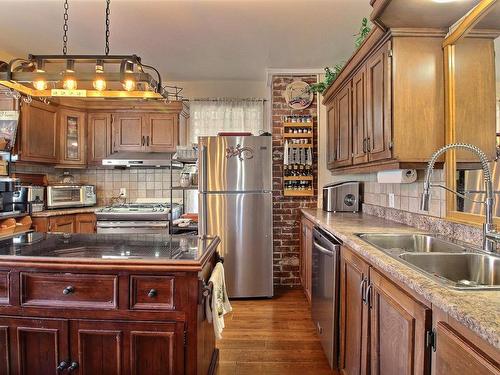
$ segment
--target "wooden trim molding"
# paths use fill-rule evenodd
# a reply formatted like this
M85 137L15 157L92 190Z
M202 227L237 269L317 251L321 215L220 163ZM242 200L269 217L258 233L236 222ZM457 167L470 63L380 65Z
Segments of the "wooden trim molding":
M443 42L445 94L445 141L447 145L456 141L456 82L455 78L456 74L456 43L466 36L477 37L494 37L495 32L491 30L479 32L472 31L473 27L492 9L497 0L481 0L472 10L450 28L450 31ZM481 215L460 212L456 210L456 199L453 193L446 192L446 218L452 221L475 225L481 225L484 221L484 217ZM445 167L446 185L452 189L456 190L456 153L454 149L446 153L445 160ZM500 218L493 219L497 225L500 225Z

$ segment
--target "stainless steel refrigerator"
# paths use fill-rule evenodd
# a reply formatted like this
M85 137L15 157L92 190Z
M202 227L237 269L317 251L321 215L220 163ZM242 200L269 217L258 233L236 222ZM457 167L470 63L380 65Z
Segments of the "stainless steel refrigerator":
M272 194L272 141L270 136L219 136L215 137L199 137L200 158L199 188L200 234L217 235L222 239L218 250L224 258L224 263L228 295L233 298L254 297L273 297L273 267Z

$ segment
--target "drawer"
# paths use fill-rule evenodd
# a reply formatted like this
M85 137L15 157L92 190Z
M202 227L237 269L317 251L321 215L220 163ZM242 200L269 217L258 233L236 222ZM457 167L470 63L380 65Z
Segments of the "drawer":
M10 279L8 271L0 271L0 304L9 304L9 283Z
M175 278L172 276L146 276L132 275L130 278L130 289L131 293L130 298L130 308L135 309L174 310L174 288Z
M117 309L118 281L117 275L110 275L76 274L52 273L26 273L22 272L20 278L21 302L21 306L46 307L81 308L100 309Z

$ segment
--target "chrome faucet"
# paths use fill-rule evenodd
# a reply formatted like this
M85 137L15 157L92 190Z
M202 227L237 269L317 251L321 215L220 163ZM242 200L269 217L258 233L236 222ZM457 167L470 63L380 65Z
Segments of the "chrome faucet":
M497 253L497 242L500 241L500 234L496 229L493 219L493 210L495 203L491 172L486 155L483 151L474 145L462 143L455 143L446 145L435 152L430 159L426 172L424 184L424 190L421 199L421 211L429 211L430 188L435 187L440 187L462 198L471 200L470 198L452 189L440 184L432 184L430 180L436 160L443 154L449 150L454 149L464 149L470 151L476 155L480 161L481 166L483 171L484 181L486 189L486 201L475 202L485 204L486 211L485 214L485 222L483 225L483 250L488 252Z

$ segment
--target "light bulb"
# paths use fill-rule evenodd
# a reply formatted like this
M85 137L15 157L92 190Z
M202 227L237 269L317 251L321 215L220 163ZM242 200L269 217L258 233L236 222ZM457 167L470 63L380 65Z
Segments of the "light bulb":
M63 88L67 90L76 90L77 88L77 81L73 78L67 77L69 78L65 78L63 82Z
M38 79L34 81L33 80L33 85L36 90L46 90L48 85L46 81L42 79Z
M136 84L135 80L131 79L125 79L123 83L123 88L127 91L133 91L135 89L136 85Z
M94 89L99 90L97 91L102 91L106 89L106 81L102 78L97 78L93 81L93 85Z

